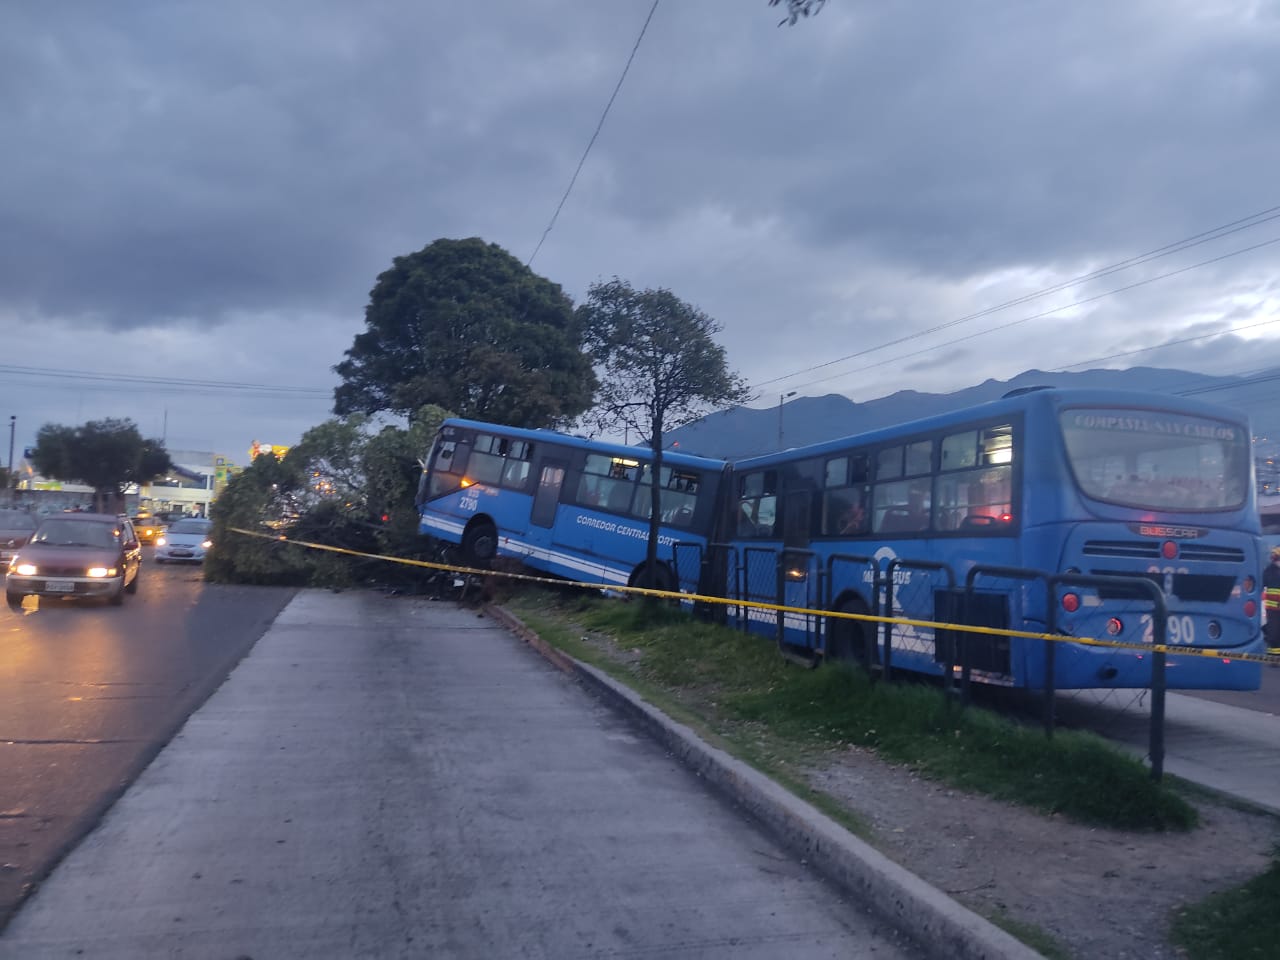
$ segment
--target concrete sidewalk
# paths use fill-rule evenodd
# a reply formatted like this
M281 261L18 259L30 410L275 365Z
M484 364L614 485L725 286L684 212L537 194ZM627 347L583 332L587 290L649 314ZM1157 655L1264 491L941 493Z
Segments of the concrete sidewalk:
M1240 708L1185 694L1170 692L1166 696L1164 772L1273 814L1280 816L1280 715ZM1059 695L1057 711L1059 718L1070 723L1079 723L1099 732L1142 759L1149 756L1150 734L1150 696L1141 697L1128 690L1122 703L1116 704L1116 696L1092 691L1079 691Z
M789 958L1034 958L1036 953L875 852L815 810L651 710L603 676L587 681L632 716L599 702L491 618L448 604L354 592L302 591L244 660L104 818L20 909L0 938L2 960L78 957L119 960L153 957L232 958L546 957ZM730 795L772 826L770 831L725 804ZM663 739L639 736L636 717Z

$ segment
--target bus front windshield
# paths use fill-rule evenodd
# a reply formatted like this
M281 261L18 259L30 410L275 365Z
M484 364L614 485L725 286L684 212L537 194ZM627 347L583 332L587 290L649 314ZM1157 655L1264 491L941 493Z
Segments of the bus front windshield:
M1088 497L1145 510L1190 511L1236 509L1244 504L1250 478L1249 436L1243 425L1173 412L1112 408L1076 408L1063 411L1060 418L1068 458L1079 487Z

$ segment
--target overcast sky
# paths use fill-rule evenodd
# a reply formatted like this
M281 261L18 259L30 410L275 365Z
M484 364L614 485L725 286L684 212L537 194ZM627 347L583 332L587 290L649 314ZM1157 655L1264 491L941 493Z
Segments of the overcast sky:
M771 406L782 392L870 399L904 388L941 393L1034 368L1148 365L1240 374L1280 364L1280 12L1275 0L831 0L817 17L786 28L764 0L496 0L469 2L290 0L10 2L0 5L0 378L20 454L42 424L127 416L173 450L213 450L244 462L251 441L289 445L331 413L334 366L361 330L370 288L393 259L442 238L479 237L500 245L581 302L590 283L619 275L637 287L665 287L719 320L730 363ZM634 50L634 59L551 231L542 239Z

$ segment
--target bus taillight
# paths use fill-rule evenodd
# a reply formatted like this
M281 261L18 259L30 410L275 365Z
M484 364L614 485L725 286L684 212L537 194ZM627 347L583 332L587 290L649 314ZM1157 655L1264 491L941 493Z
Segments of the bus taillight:
M1108 634L1112 636L1119 636L1123 631L1123 624L1121 620L1113 617L1109 619L1106 629Z
M1256 580L1251 576L1246 576L1242 582L1243 590L1247 593L1253 593L1256 587Z
M1177 558L1178 554L1178 544L1174 541L1165 541L1162 546L1162 554L1165 559L1173 560Z
M1063 595L1061 602L1063 609L1069 613L1074 613L1080 608L1080 600L1078 595L1073 593L1068 593Z
M1257 614L1257 606L1255 600L1247 600L1244 605L1244 611L1247 617L1252 618Z

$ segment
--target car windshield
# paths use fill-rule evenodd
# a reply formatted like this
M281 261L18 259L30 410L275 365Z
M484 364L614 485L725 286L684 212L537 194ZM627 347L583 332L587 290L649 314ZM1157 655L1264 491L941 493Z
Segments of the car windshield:
M0 509L0 529L11 531L23 530L30 531L36 528L35 518L30 514L20 510Z
M41 525L32 538L32 542L61 546L84 546L109 548L115 546L119 533L117 528L110 524L84 520L59 519L47 521Z
M176 522L169 528L169 534L186 534L203 535L208 531L211 525L210 521L198 519L184 519Z

